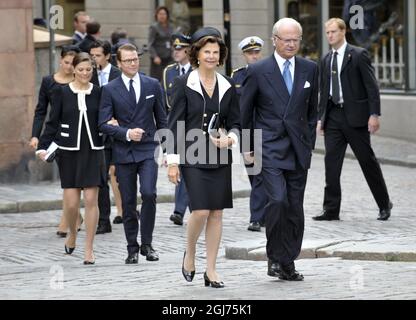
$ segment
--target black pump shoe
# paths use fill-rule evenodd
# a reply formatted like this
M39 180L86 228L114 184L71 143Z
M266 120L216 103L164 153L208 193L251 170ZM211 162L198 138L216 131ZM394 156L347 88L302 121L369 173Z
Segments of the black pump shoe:
M75 249L75 247L72 248L68 247L65 245L65 250L66 254L72 254Z
M223 288L224 286L224 284L221 280L220 282L216 281L211 281L208 277L206 271L204 274L204 280L205 286L210 286L214 288Z
M193 279L195 274L195 270L191 271L189 271L185 270L184 265L184 261L186 254L186 250L184 253L182 267L182 273L186 281L191 282L192 282Z

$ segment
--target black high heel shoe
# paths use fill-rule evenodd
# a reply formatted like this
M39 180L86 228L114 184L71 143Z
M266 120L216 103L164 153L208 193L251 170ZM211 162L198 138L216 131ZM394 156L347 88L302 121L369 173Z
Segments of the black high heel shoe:
M95 264L95 260L93 261L88 261L86 260L82 263L85 265L94 265Z
M65 246L65 250L66 254L72 254L75 249L75 247L71 248L66 246L66 243Z
M223 288L224 286L224 284L221 280L220 282L216 281L211 281L208 277L206 271L204 274L204 280L205 286L210 286L214 288Z
M193 279L195 274L195 270L191 271L189 271L185 270L184 265L184 261L186 254L186 250L184 253L182 267L182 273L186 281L191 282L192 282Z

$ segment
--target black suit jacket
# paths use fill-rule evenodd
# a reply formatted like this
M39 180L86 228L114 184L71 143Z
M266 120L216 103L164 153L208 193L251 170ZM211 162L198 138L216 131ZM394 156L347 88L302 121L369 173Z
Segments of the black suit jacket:
M116 67L112 65L111 64L111 68L108 81L109 82L115 79L119 76L121 75L121 71ZM97 86L100 86L98 76L98 72L96 68L94 68L93 74L91 80L92 83Z
M85 111L79 110L77 94L73 92L69 84L55 89L52 94L50 117L46 124L45 129L40 139L38 149L41 150L46 150L53 141L62 149L72 151L76 151L80 150L80 140L81 130L84 120L87 125L88 138L90 142L91 149L97 150L104 149L102 138L102 134L98 129L98 118L100 95L100 89L90 83L91 89L90 94L86 94L85 102L87 107Z
M310 165L312 152L316 136L315 132L317 117L318 89L318 67L316 63L300 57L295 57L295 71L292 94L288 92L280 70L274 55L248 66L247 71L247 76L240 101L241 105L241 117L242 129L262 129L262 141L254 141L254 145L249 147L247 143L242 143L243 152L255 151L255 157L260 161L258 156L261 148L262 156L262 166L266 167L293 170L297 168L296 160L303 169L308 169ZM253 111L255 115L253 120Z
M232 160L231 150L223 149L219 149L210 142L209 135L207 131L210 120L214 112L206 109L206 103L199 79L197 69L185 75L180 76L175 79L172 90L172 108L169 115L168 123L168 127L173 134L174 141L168 139L167 150L168 154L180 154L180 163L186 166L191 166L203 168L216 168L223 166L230 165ZM230 78L217 73L219 100L219 114L221 126L229 132L234 132L238 138L240 130L240 113L238 99L233 80ZM190 163L189 159L185 156L189 148L193 148L192 155L199 155L197 163ZM197 135L192 134L188 137L190 141L186 141L186 135L191 131ZM209 154L216 155L217 159L209 158ZM183 131L179 125L180 123L185 126ZM200 154L204 151L205 155Z
M154 158L155 149L159 146L159 137L157 134L157 130L166 128L167 123L162 89L160 84L156 79L140 74L140 84L141 88L139 100L137 104L133 104L129 98L129 93L123 81L121 76L102 87L102 91L100 107L99 122L100 128L102 132L114 138L113 147L112 147L114 163L119 164L136 163L145 160ZM145 132L141 141L127 141L126 134L129 128L142 128ZM119 126L108 125L107 122L113 117L118 120Z
M90 52L90 48L92 44L96 41L96 38L93 36L89 34L87 34L83 40L77 44L80 50L83 52L89 53Z
M349 125L353 127L362 127L367 126L370 115L375 114L380 115L380 96L378 84L374 74L374 70L371 64L371 60L367 50L347 44L341 70L340 72L341 84L343 95L345 116ZM322 122L323 129L326 123L326 118L329 110L328 102L330 90L331 76L331 72L330 74L332 50L321 60L320 67L320 92L319 117Z
M36 137L39 138L41 134L43 126L47 113L49 104L51 100L51 95L54 89L58 86L62 86L66 84L57 83L54 79L54 75L49 75L42 78L41 84L38 97L38 103L36 106L33 122L32 131L32 137Z

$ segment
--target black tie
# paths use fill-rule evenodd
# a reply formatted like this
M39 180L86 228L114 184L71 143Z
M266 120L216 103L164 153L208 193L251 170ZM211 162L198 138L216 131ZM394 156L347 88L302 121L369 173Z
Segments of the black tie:
M339 83L338 70L337 55L338 55L337 51L334 51L333 55L333 59L331 71L332 94L332 99L333 103L338 104L340 99L340 87Z
M185 69L183 66L181 69L182 74L181 72L181 75L183 75L185 74Z
M129 92L130 98L133 103L133 105L136 105L136 96L135 91L133 86L133 82L134 82L132 78L130 81Z

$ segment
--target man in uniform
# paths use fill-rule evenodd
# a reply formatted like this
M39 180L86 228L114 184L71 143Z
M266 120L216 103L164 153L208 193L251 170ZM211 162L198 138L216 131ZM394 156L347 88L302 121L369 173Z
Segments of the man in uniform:
M172 107L170 99L171 98L173 82L176 77L189 73L192 69L188 57L187 51L190 45L190 37L184 35L180 33L176 33L172 35L173 58L175 63L169 65L164 69L162 81L166 100L167 112L169 112ZM183 219L186 209L189 205L189 201L183 178L175 188L175 206L173 214L170 216L170 220L177 225L183 225Z
M262 39L256 36L245 37L239 44L239 48L243 51L242 52L247 65L236 69L232 72L231 76L235 82L235 84L238 96L241 97L243 86L247 73L247 66L260 60L262 56L261 52L264 42ZM252 175L248 175L252 189L250 196L250 222L248 228L249 231L261 231L261 226L264 225L264 209L267 203L267 197L262 185L262 179L260 175ZM251 168L254 164L246 164L246 168Z

